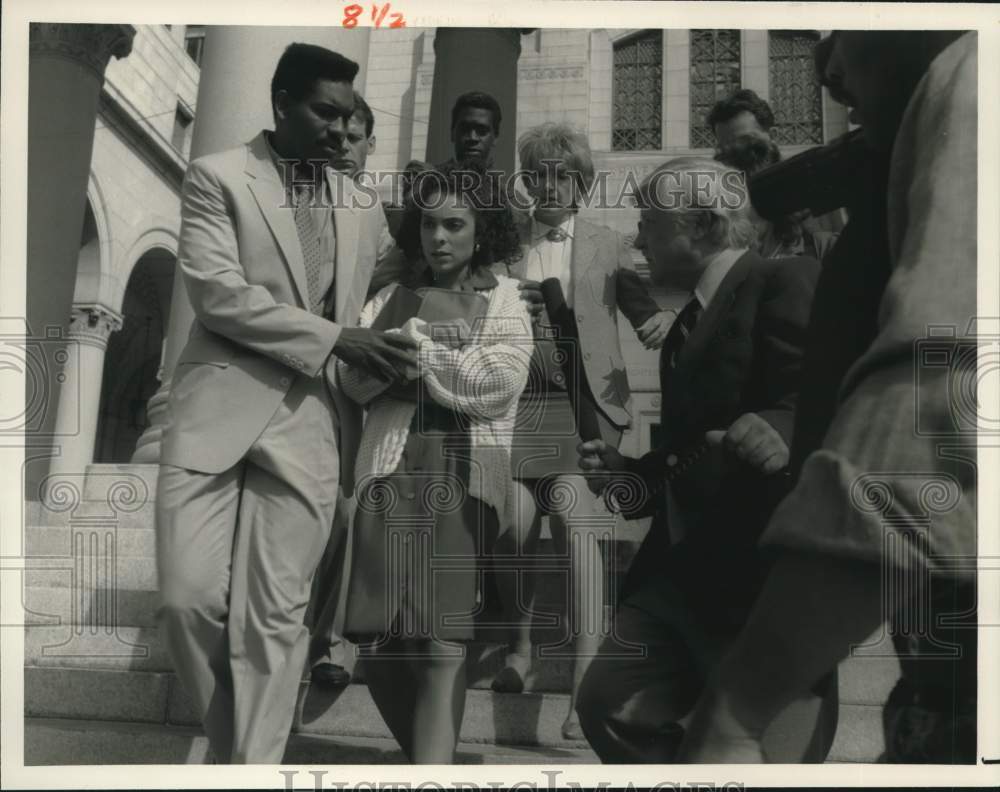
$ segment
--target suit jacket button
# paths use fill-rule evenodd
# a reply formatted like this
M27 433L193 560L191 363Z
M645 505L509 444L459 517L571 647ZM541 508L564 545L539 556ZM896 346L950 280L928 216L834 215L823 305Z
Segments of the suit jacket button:
M290 378L286 377L282 377L279 382L279 384L283 387L287 387L290 383Z
M678 461L678 457L673 454L669 454L666 459L666 463L669 467L673 467L677 465Z
M581 314L577 316L577 319L578 323L583 323L584 319L585 319L584 315Z

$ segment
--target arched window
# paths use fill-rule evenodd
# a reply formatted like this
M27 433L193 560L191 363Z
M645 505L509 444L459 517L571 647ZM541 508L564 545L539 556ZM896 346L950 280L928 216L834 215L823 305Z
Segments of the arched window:
M662 146L662 124L663 34L659 29L640 33L614 45L612 151L627 151L659 150Z
M819 38L818 31L795 30L769 31L769 83L770 103L775 117L776 127L773 136L776 143L783 145L821 144L823 140L822 103L821 89L816 79L812 51Z
M717 101L729 96L741 87L741 49L740 30L704 30L690 30L690 95L691 99L690 132L690 147L695 148L713 148L715 144L714 132L706 124L706 116Z

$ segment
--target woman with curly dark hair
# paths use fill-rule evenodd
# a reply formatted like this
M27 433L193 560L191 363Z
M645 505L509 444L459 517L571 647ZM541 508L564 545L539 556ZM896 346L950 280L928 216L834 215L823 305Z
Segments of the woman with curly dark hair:
M401 226L399 242L416 266L408 284L390 284L379 291L361 312L361 326L382 325L417 342L416 363L406 375L415 384L403 393L362 369L338 362L338 376L345 393L368 408L356 465L358 503L344 633L364 643L365 672L372 697L400 745L413 763L451 763L463 719L466 683L462 642L473 638L474 616L480 602L481 560L486 558L511 506L510 445L519 396L527 380L532 344L531 322L516 280L490 272L490 263L517 257L517 238L508 208L499 200L499 190L478 171L448 167L419 174ZM474 319L424 320L397 308L410 288L425 299L481 306Z

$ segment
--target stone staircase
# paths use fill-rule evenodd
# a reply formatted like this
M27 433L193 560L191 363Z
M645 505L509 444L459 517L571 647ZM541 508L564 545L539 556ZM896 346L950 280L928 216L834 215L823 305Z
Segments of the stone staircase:
M204 761L207 748L190 701L172 671L164 643L153 619L156 597L153 519L156 467L94 465L83 480L52 488L46 504L26 503L24 540L27 559L24 581L25 631L25 765L118 764L163 764ZM494 694L488 687L503 658L502 633L487 627L469 647L467 706L456 761L471 764L597 763L586 743L564 741L559 731L567 710L571 660L561 657L538 658L525 694ZM302 684L286 762L298 764L374 764L406 761L380 718L364 684L362 667L350 686L336 693ZM858 657L842 664L840 723L830 762L873 762L882 752L880 709L899 672L893 657ZM541 579L537 606L557 617L565 599L566 578L555 573ZM613 542L617 569L625 568L641 537L642 526L624 523ZM537 640L552 643L560 638L558 626L536 629Z

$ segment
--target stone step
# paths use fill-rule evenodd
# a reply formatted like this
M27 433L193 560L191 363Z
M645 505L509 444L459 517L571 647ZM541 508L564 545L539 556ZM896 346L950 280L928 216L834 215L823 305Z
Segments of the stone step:
M152 611L156 606L157 577L156 562L154 557L118 555L96 558L85 556L78 560L68 557L34 557L23 574L25 585L24 603L27 609L42 616L48 614L61 616L65 623L72 620L71 611L74 596L87 603L108 598L110 590L115 592L117 626L146 626L152 623ZM545 568L538 570L533 627L538 641L557 641L565 632L566 601L569 594L569 571L564 559L548 557L543 561ZM488 606L480 625L484 639L505 643L510 634L509 617L503 615L498 591L494 585L496 576L510 572L501 570L489 576ZM105 607L96 623L106 624L112 612ZM615 589L619 591L625 577L617 573L613 579ZM92 620L87 610L75 618L82 623ZM33 619L29 623L45 623L46 619ZM606 595L608 606L612 598L609 591ZM61 598L58 589L64 592Z
M43 499L25 502L24 521L27 525L65 525L71 522L116 522L121 525L151 526L158 470L157 465L89 465L85 475L61 475L50 480L47 484Z
M157 591L156 560L152 557L118 557L114 559L110 555L92 556L84 555L78 561L71 556L30 558L24 573L25 587L40 587L63 588L79 587L86 590L97 588L113 588L120 590Z
M205 756L205 744L189 701L171 674L79 671L71 669L25 669L26 726L35 728L38 739L26 737L26 764L155 763L200 762ZM459 762L467 755L490 757L469 762L530 764L597 761L584 744L564 741L558 731L567 705L567 696L552 694L501 695L471 690L467 698ZM370 763L403 761L365 687L353 685L338 693L310 690L305 683L286 762L301 764ZM837 735L828 762L874 762L884 751L880 706L841 703ZM358 747L374 753L336 752L336 746Z
M186 692L172 673L64 668L25 667L24 680L26 717L108 720L198 726L199 719ZM482 690L468 690L462 740L466 742L575 749L586 748L585 743L565 741L559 729L568 711L568 695L556 693L497 694ZM365 685L351 685L339 691L328 691L302 682L294 729L298 732L337 736L385 738L391 737Z
M110 575L113 570L117 576L118 585L124 588L155 591L157 585L155 556L118 554L112 567L112 556L103 552L99 555L85 554L76 559L71 555L41 555L30 558L25 574L26 586L41 586L66 587L73 585L72 574L75 567L83 567L79 573L93 576ZM564 601L569 591L569 567L565 558L546 554L538 556L540 584L536 590L545 603ZM500 568L494 574L508 574L514 562L504 562L506 566ZM623 578L620 574L616 576L617 585L621 584ZM64 530L56 528L50 530L57 531Z
M155 610L159 599L158 592L120 588L113 596L109 589L103 587L74 589L69 587L45 586L27 586L24 591L23 600L27 624L38 625L50 624L98 626L116 625L120 627L155 627Z
M25 667L45 667L78 669L84 672L89 670L152 671L168 671L173 670L161 635L157 628L68 625L50 626L29 626L25 630L24 657Z
M42 625L25 628L25 665L87 669L154 671L172 671L163 635L150 618L148 625L107 628L97 625ZM894 657L856 656L843 661L839 671L839 698L842 703L882 705L900 675L899 661ZM531 672L526 680L526 690L538 692L564 692L570 689L573 665L572 653L553 644L543 655L536 646ZM467 682L470 688L487 690L503 664L506 648L501 641L479 640L468 644ZM349 646L348 668L354 667L353 648ZM552 635L541 640L554 640Z
M120 558L146 557L155 559L156 549L156 535L152 525L126 529L90 527L81 528L68 526L30 525L25 530L25 554L30 557L52 556L57 557L73 556L75 552L91 555L107 555L111 549Z
M25 766L133 764L201 764L207 759L208 742L199 728L114 721L83 721L48 718L26 718L24 735L24 762ZM406 764L406 759L394 740L386 738L339 737L299 733L291 735L283 762L290 765L349 765ZM499 746L461 742L457 747L456 764L494 765L505 764L596 764L596 756L588 749L546 748ZM283 777L276 776L275 786L285 783ZM315 783L314 775L306 777L310 785Z

